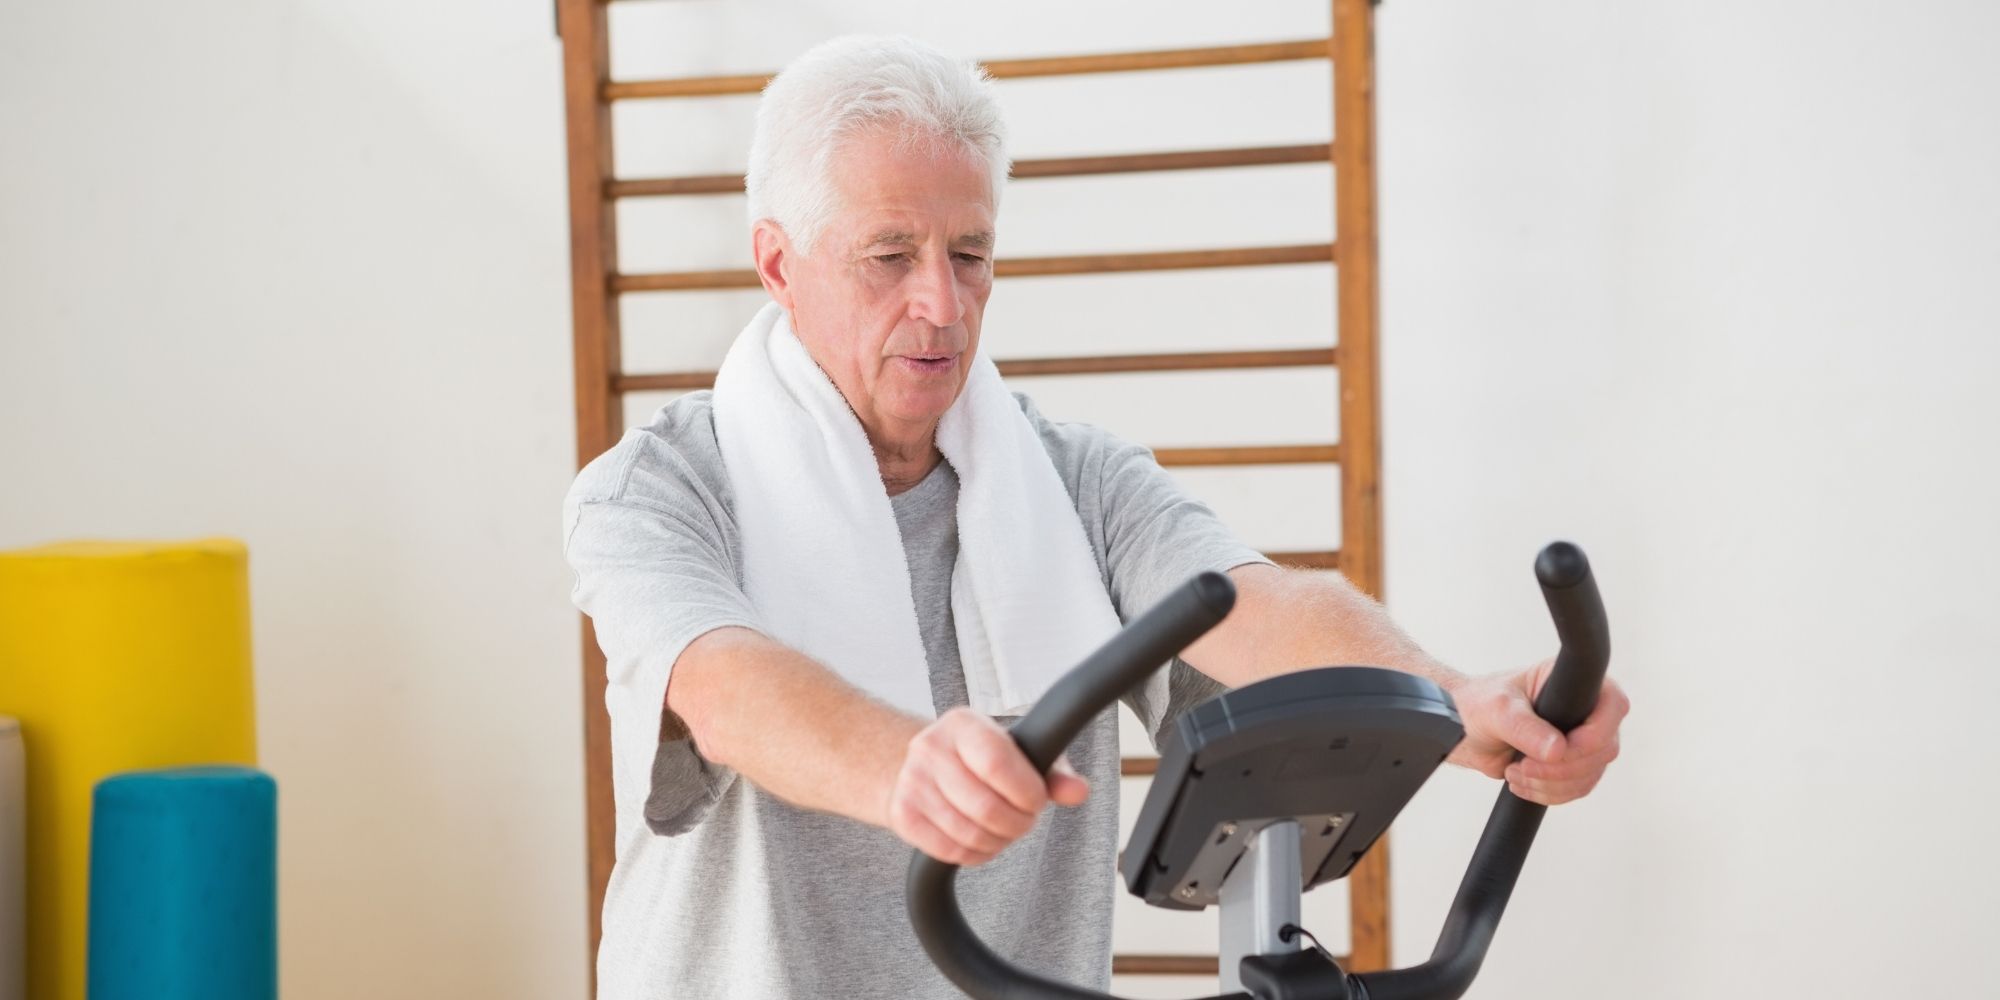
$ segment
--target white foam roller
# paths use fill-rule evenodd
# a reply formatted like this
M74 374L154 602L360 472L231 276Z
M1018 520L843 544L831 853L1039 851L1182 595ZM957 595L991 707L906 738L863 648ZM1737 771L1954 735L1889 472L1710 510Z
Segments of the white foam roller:
M0 1000L22 1000L25 996L25 831L26 809L24 748L18 724L12 718L0 717Z

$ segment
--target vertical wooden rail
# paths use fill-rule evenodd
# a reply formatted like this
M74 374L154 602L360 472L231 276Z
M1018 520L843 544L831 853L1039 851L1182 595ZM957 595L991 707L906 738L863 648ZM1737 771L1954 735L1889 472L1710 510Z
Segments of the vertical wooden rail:
M562 36L571 229L574 373L578 464L580 468L614 444L623 423L620 394L613 390L613 379L622 369L618 300L608 284L617 267L615 204L605 195L613 170L610 106L602 94L609 77L606 4L598 0L558 0L557 27ZM605 664L587 617L582 619L582 632L588 899L588 958L593 996L603 897L615 855L609 721L604 700Z
M1379 600L1383 593L1380 476L1377 242L1374 103L1373 0L1332 0L1333 30L1335 229L1339 258L1337 266L1337 351L1340 401L1341 483L1341 569L1357 586ZM1389 916L1389 840L1384 836L1351 873L1351 972L1387 969L1391 962Z

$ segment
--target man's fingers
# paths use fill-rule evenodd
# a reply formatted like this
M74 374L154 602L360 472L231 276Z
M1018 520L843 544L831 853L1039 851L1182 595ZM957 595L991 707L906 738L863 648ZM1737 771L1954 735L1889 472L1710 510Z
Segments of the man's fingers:
M1039 813L1052 797L1069 804L1081 803L1087 794L1087 784L1063 761L1046 780L1034 769L1008 734L990 719L956 708L912 739L890 803L890 825L903 839L932 857L954 864L975 865L991 859L1008 845L1031 831Z
M1616 738L1620 725L1630 710L1630 700L1615 683L1607 678L1594 709L1585 721L1567 735L1567 756L1587 756L1598 752L1602 747Z
M1544 782L1569 782L1598 775L1618 757L1620 750L1618 738L1614 732L1609 741L1587 754L1573 752L1561 760L1552 763L1526 759L1509 764L1508 777L1518 774L1526 778Z
M905 839L928 856L948 864L970 866L980 864L994 856L969 849L946 834L920 812L913 809L901 819L902 832Z
M1041 805L1037 803L1034 811L1024 810L1003 796L981 775L976 773L957 755L942 755L932 763L937 788L947 803L958 813L1005 843L1023 835L1031 829ZM1038 798L1045 794L1038 778L1032 781L1032 795Z
M942 781L937 786L917 793L917 802L925 818L952 840L967 850L988 855L998 854L1013 838L990 829L951 799Z
M1537 715L1527 697L1518 691L1509 691L1505 696L1507 700L1500 713L1501 739L1530 758L1542 761L1560 760L1567 746L1562 733Z
M1479 679L1455 690L1467 728L1467 737L1449 759L1507 781L1511 789L1522 798L1551 805L1581 797L1592 791L1618 753L1619 729L1631 703L1617 683L1606 678L1595 707L1584 722L1566 735L1536 714L1531 699L1545 683L1555 663L1551 659L1525 671Z
M959 864L967 854L965 850L928 820L914 798L899 791L890 801L889 816L891 826L904 840L934 859L952 864Z
M1526 777L1521 769L1526 762L1518 762L1508 768L1506 776L1510 790L1518 797L1545 805L1558 805L1581 798L1593 790L1602 774L1601 770L1587 777L1559 781Z
M963 765L1016 809L1031 815L1038 813L1045 803L1047 792L1044 782L1010 735L989 720L978 719L960 731L953 746Z
M1508 765L1504 774L1510 788L1519 797L1546 805L1556 805L1579 799L1590 793L1601 780L1605 770L1619 755L1619 746L1615 734L1611 741L1588 756L1572 756L1553 763L1524 759Z

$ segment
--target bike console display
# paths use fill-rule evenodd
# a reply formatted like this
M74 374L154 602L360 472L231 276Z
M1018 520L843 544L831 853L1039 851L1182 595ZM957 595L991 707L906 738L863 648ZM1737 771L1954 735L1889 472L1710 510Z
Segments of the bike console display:
M1464 732L1450 697L1433 682L1404 673L1369 667L1333 667L1286 674L1229 692L1199 705L1178 719L1122 857L1121 873L1129 890L1153 906L1190 911L1217 904L1224 880L1267 824L1288 819L1299 822L1301 891L1345 876L1460 740Z

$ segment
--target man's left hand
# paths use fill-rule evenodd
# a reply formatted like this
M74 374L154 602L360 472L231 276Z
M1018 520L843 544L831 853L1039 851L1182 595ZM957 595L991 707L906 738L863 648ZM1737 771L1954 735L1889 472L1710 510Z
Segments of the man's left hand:
M1554 665L1553 658L1522 671L1468 678L1451 689L1467 734L1447 760L1505 781L1518 797L1547 805L1556 805L1589 795L1619 752L1619 726L1631 708L1628 698L1614 681L1606 677L1595 709L1583 723L1566 736L1534 713L1533 701ZM1520 761L1513 760L1516 749L1526 755Z

